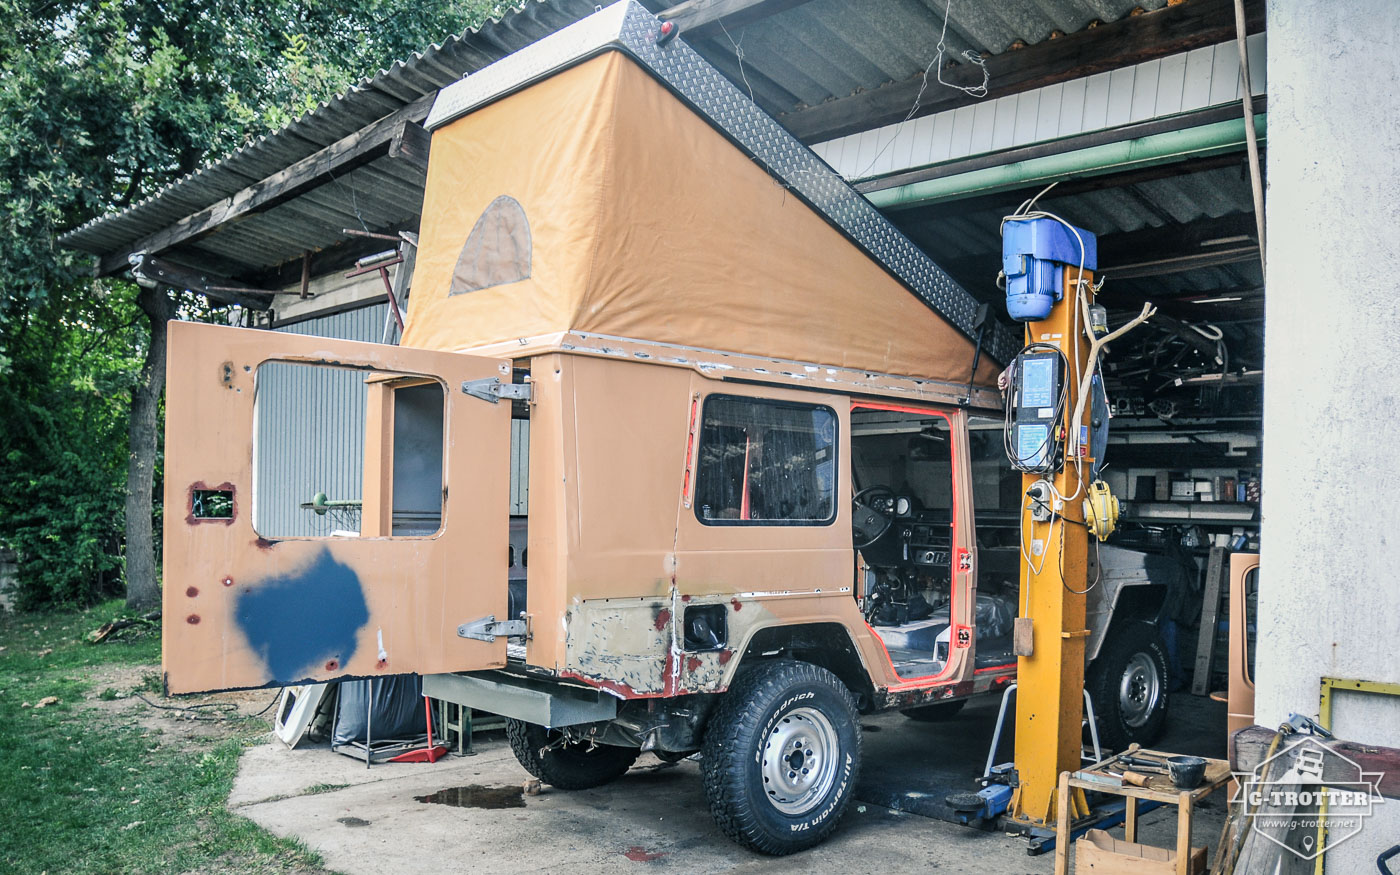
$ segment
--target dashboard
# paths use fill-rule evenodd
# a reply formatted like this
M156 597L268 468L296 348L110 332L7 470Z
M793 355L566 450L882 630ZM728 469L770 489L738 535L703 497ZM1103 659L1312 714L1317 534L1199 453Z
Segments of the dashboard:
M942 509L926 510L914 496L901 494L871 496L868 506L893 521L887 533L879 539L876 561L881 564L909 564L928 567L946 567L951 565L952 530L950 512Z

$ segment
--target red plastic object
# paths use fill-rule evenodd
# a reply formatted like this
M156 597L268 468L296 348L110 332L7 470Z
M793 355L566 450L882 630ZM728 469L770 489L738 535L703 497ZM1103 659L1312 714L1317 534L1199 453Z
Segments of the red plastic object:
M425 710L427 729L427 745L424 749L412 750L391 758L390 762L422 762L435 763L440 757L447 755L448 749L445 745L434 745L432 734L432 719L430 701L428 697L424 695Z

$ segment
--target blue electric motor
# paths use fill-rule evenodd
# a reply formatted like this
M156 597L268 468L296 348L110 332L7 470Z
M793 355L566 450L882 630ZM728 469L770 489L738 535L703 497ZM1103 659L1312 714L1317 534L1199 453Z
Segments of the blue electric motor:
M1037 217L1021 219L1007 219L1003 232L1003 271L1006 282L1007 311L1012 319L1023 322L1039 321L1048 317L1055 303L1062 297L1065 267L1078 268L1081 260L1080 239L1083 243L1083 269L1097 270L1097 248L1095 234L1078 228L1079 238L1064 224L1052 218Z

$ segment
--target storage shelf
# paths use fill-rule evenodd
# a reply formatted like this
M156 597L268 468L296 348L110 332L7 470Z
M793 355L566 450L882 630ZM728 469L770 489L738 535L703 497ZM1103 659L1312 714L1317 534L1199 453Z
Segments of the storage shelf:
M1174 522L1172 521L1234 525L1247 524L1258 525L1258 509L1254 504L1246 502L1125 501L1122 508L1122 518L1127 521L1142 522Z

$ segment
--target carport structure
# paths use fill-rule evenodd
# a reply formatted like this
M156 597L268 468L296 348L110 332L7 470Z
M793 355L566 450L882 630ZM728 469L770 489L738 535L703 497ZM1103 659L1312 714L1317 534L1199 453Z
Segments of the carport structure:
M1225 529L1258 521L1240 505L1212 516L1213 509L1150 507L1158 496L1136 495L1128 467L1190 466L1258 469L1263 285L1241 107L1240 54L1230 0L977 3L693 0L671 6L652 4L701 54L849 180L970 292L996 305L1001 217L1052 182L1058 183L1038 204L1098 234L1107 298L1127 315L1149 298L1163 310L1154 335L1118 361L1122 375L1111 386L1126 419L1116 441L1141 424L1160 434L1161 413L1179 433L1174 438L1136 434L1133 459L1119 458L1119 495L1140 501L1143 518L1183 518ZM593 11L590 2L547 0L446 40L367 79L344 95L122 212L69 232L63 243L96 254L99 275L123 272L144 255L147 270L260 314L261 323L284 324L363 305L384 288L374 273L347 284L342 275L359 258L387 247L383 239L347 236L345 229L394 234L417 229L429 141L422 125L438 89ZM1266 116L1263 3L1245 3L1254 123L1263 140ZM1204 335L1181 322L1208 323Z
M1371 643L1393 635L1398 596L1386 584L1396 549L1374 514L1358 517L1357 508L1390 506L1396 468L1373 440L1392 414L1398 364L1383 335L1396 305L1379 291L1400 260L1378 231L1397 176L1393 98L1367 100L1368 82L1395 82L1395 67L1367 47L1394 42L1400 28L1386 3L1234 2L1230 0L901 0L863 3L834 0L652 0L647 4L729 79L851 182L960 283L999 314L1000 218L1055 183L1037 205L1099 235L1100 271L1116 323L1151 299L1162 311L1154 323L1114 351L1108 385L1116 416L1109 481L1125 500L1126 538L1195 555L1203 567L1216 540L1263 549L1269 580L1259 616L1259 723L1278 723L1290 710L1314 711L1321 676L1400 682L1400 656L1375 657ZM95 255L98 275L137 272L239 306L245 324L343 334L352 319L362 339L379 341L384 284L376 273L346 279L356 261L395 244L345 229L392 237L417 231L430 140L422 124L439 89L594 11L584 0L540 0L392 65L305 116L127 208L71 231L62 243ZM1395 745L1395 704L1359 699L1338 703L1337 725L1358 740ZM1271 201L1268 405L1265 401L1265 249L1247 147L1251 130L1264 154ZM1193 635L1186 610L1179 662L1191 674L1199 643L1208 655L1199 684L1216 689L1225 664L1212 627ZM1321 57L1349 51L1349 87L1342 87ZM1377 139L1364 154L1345 145L1358 128ZM411 259L392 268L399 291L410 288ZM1266 420L1271 442L1266 479L1262 438ZM1271 539L1260 539L1261 510L1269 515Z

